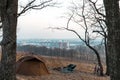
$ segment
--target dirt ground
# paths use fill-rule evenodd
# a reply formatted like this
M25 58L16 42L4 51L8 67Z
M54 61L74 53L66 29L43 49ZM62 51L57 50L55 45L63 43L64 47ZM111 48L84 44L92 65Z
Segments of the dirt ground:
M97 75L93 73L94 68L94 64L85 62L78 61L74 61L61 58L55 57L45 57L44 55L45 62L46 60L46 65L50 73L51 74L39 76L30 76L18 75L17 73L17 80L110 80L108 76L102 76L104 77L97 76ZM53 68L58 67L63 67L69 64L73 64L77 65L77 66L73 72L71 73L63 73L59 71L55 70L53 70ZM21 57L21 56L25 56L23 54L21 55L20 53L18 56L17 54L17 59ZM104 65L104 69L105 71L105 67Z
M109 80L109 77L105 76L103 77L99 77L95 75L83 72L75 71L72 73L63 73L56 71L51 70L51 73L49 75L39 76L29 76L17 75L17 79L20 80Z

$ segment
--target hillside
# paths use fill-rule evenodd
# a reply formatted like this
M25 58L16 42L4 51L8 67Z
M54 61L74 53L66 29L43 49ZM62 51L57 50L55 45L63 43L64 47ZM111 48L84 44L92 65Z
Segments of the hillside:
M46 65L49 70L50 74L49 75L37 76L30 76L18 75L17 73L17 79L20 80L109 80L109 77L105 76L101 77L94 74L93 72L94 68L94 64L81 61L80 62L76 61L78 62L70 60L57 57L49 57L43 56L44 60L46 61ZM58 67L63 67L69 64L73 64L77 65L77 66L74 71L75 72L69 73L63 73L59 71L53 70L53 68ZM23 54L19 53L17 56L17 59L21 57L21 56L30 55L28 54ZM105 67L104 68L105 70Z

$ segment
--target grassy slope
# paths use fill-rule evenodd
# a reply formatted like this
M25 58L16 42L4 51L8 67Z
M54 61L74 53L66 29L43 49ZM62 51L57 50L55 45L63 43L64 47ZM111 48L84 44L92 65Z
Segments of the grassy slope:
M100 77L94 74L93 73L94 68L94 64L89 63L80 61L81 62L75 61L70 60L57 57L48 57L44 56L45 61L46 65L48 68L50 72L50 73L49 75L39 76L30 76L18 75L17 73L17 79L20 80L110 80L109 77L105 76L104 77ZM74 64L78 65L77 66L74 72L72 73L66 73L68 74L62 73L58 71L53 70L53 68L58 67L63 67L69 64L72 64L70 63ZM21 57L26 55L30 55L28 54L24 53L21 53L17 54L17 60ZM104 68L105 70L105 67Z

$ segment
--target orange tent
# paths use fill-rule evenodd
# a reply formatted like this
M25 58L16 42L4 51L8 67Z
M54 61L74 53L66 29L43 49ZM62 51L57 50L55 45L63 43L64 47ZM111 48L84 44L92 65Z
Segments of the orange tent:
M37 76L48 74L49 74L48 70L42 58L35 56L26 56L21 58L17 61L16 68L16 73L19 74L25 75L29 75L32 76L30 75L34 76L32 75Z

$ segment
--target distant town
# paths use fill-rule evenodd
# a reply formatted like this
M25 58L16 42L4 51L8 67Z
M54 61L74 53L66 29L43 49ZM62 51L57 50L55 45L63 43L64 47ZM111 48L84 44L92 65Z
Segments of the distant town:
M86 45L81 41L78 39L26 39L22 40L24 39L19 39L17 42L18 46L29 45L40 46L44 46L48 48L54 48L67 49L74 49L79 46L81 45L84 46ZM91 44L97 45L98 43L98 46L100 42L98 41L95 42Z

